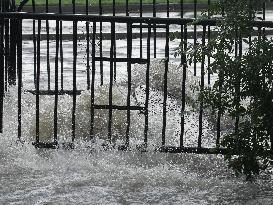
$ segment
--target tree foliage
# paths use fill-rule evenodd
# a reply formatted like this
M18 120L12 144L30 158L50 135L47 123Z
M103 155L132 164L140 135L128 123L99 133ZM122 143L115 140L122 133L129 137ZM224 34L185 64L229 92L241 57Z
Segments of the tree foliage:
M253 175L258 174L272 164L273 156L272 152L273 134L273 40L263 35L263 28L253 28L253 20L259 20L257 13L262 7L263 1L249 0L229 0L215 3L202 18L215 18L219 21L214 31L218 34L205 45L191 46L187 52L190 63L195 60L200 62L204 54L213 59L210 65L211 72L219 77L212 87L206 87L201 94L201 98L207 106L220 111L221 116L229 116L234 122L235 126L232 132L223 136L220 145L228 149L228 154L224 156L230 167L238 174L245 174L249 180ZM250 37L255 32L259 35Z

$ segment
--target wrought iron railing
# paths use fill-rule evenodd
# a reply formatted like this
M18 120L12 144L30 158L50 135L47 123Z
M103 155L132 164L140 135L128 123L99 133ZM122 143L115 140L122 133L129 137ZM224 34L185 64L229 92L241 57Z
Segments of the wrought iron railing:
M82 91L77 88L77 46L80 36L78 32L78 25L81 21L85 22L85 28L81 38L86 42L86 89L91 90L90 131L91 140L95 135L94 130L94 110L103 109L108 110L108 142L112 141L112 117L113 110L126 110L126 132L124 144L121 149L129 148L131 111L137 110L144 114L144 121L143 142L145 146L149 141L148 131L149 127L149 101L151 88L149 83L151 59L158 57L158 48L163 44L157 44L158 39L164 39L164 52L163 56L164 62L164 71L162 113L162 124L161 147L156 150L166 152L223 153L225 153L225 148L218 148L221 135L220 122L220 115L217 120L217 130L214 147L205 148L202 143L203 137L203 119L204 112L203 101L199 106L199 119L198 123L199 129L197 136L198 140L196 146L184 146L185 132L184 126L186 122L184 117L186 102L186 83L187 79L186 72L187 66L186 57L182 55L180 61L183 72L181 92L180 135L179 146L167 146L166 137L168 86L168 76L170 53L170 26L175 25L179 28L180 39L183 44L183 49L187 49L188 37L193 36L193 42L196 46L199 37L202 44L211 38L211 28L216 25L216 21L211 19L203 20L194 23L191 35L187 29L197 16L197 5L195 0L193 18L183 18L184 12L182 3L180 16L176 18L169 18L169 9L167 9L167 18L156 17L155 1L153 1L153 17L143 17L141 8L139 12L140 17L130 16L128 1L126 1L126 16L115 16L115 6L112 7L113 13L109 16L102 16L102 6L100 0L99 15L90 15L88 5L85 14L76 15L76 6L74 0L72 14L62 14L61 3L57 14L41 13L31 13L3 12L3 5L1 5L2 11L0 15L0 63L1 69L0 86L0 127L2 132L3 118L3 103L5 92L9 85L18 85L18 140L22 138L22 103L21 99L23 90L22 64L23 46L22 48L23 39L27 39L22 30L22 23L27 20L33 21L32 34L28 34L33 42L33 63L34 89L28 91L36 95L36 133L35 146L53 148L58 147L58 96L64 94L72 95L73 100L71 130L71 144L77 139L75 134L77 97ZM41 95L54 95L54 133L51 143L41 141L39 137L39 119L40 99ZM63 31L63 21L72 23L72 31L69 35L73 45L72 90L65 90L64 69L63 65L65 52L63 45L64 36ZM146 65L145 102L143 106L132 104L132 79L131 66L136 63ZM126 63L127 71L127 100L126 105L114 105L112 98L113 85L118 77L116 63ZM96 62L99 62L100 78L100 85L104 85L104 62L109 62L109 103L105 105L95 104L94 99L96 94L95 90ZM118 57L117 52L117 38L116 27L120 23L126 28L126 44L127 53L126 57ZM41 89L41 42L46 42L46 46L47 89ZM110 45L109 55L103 57L103 40L106 36L101 26L106 23L110 24L110 31L108 31L108 38ZM200 90L205 87L205 69L209 69L210 60L208 57L208 67L205 67L205 59L200 66ZM273 28L273 23L269 21L255 21L252 26L259 28L259 32L263 28ZM133 57L132 44L134 38L139 38L139 57ZM54 68L50 68L50 56L52 40L55 44L55 63ZM50 25L54 20L56 27L55 32L50 31ZM194 62L193 71L195 77L197 74L198 64ZM41 34L41 23L45 21L45 34ZM164 29L164 35L158 36L157 29ZM54 70L54 88L51 78ZM210 75L207 73L208 83L210 83ZM133 32L133 29L138 29L138 33ZM46 13L49 7L46 3ZM265 15L265 6L263 12ZM197 28L201 28L200 32Z

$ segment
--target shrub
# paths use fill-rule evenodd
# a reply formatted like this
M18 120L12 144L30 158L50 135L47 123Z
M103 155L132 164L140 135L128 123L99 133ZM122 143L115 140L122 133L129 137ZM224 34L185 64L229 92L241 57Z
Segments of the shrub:
M220 111L221 116L229 116L234 120L235 124L234 132L223 135L220 145L227 149L228 153L225 157L230 167L238 174L242 173L246 175L247 179L251 179L253 175L259 174L261 170L266 169L273 161L272 151L273 135L273 40L262 35L262 31L259 27L259 35L255 37L250 37L253 31L252 22L257 18L256 14L261 8L263 1L245 0L230 0L217 2L209 9L210 18L216 18L218 22L216 29L217 34L215 38L210 40L205 46L201 45L191 46L187 51L188 59L190 63L195 60L200 61L204 54L213 59L210 65L211 72L219 77L211 87L206 87L200 95L200 100L203 100L206 106L211 107ZM242 44L248 48L246 51L241 52ZM202 16L208 18L207 14Z

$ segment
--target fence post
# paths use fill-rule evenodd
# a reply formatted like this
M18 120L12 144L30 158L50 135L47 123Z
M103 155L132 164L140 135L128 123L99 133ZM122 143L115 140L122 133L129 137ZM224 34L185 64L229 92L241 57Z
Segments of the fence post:
M17 34L18 30L17 20L15 19L11 19L10 22L10 40L9 57L8 74L8 81L9 85L15 85L16 83L16 50L17 44L16 46L17 38Z
M4 27L3 19L0 19L0 133L4 132L3 131L3 105L4 89L5 85L4 87L4 61L3 57L4 53L3 51L4 47L3 42L3 25ZM1 1L0 4L0 12L4 11L3 10L3 1Z
M4 34L4 22L2 18L0 20L0 133L4 132L3 131L3 100L4 96L5 82L5 77L4 58L4 42L3 38ZM2 5L0 5L1 6L0 10L2 10Z
M7 32L8 30L10 31L10 35L9 38L7 37L8 33L5 33L6 43L9 41L8 44L5 45L6 49L5 55L7 55L7 59L6 57L7 63L7 68L8 81L9 85L15 85L16 83L16 48L17 28L17 23L16 19L11 19L13 20L6 20L5 25L7 28L6 27ZM15 0L3 0L2 3L2 11L5 12L12 12L16 11Z
M5 25L4 20L2 17L0 20L0 133L4 132L3 131L3 104L5 88L5 71L4 52L5 47L4 44L4 27ZM3 12L9 11L13 8L15 8L15 1L13 0L2 0L0 3L0 11ZM8 23L7 26L9 25ZM16 70L15 73L16 75Z

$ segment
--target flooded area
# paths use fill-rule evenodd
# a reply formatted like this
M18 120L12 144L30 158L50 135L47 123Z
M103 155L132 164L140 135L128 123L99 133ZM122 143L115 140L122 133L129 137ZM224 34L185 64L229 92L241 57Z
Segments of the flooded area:
M93 143L80 137L81 133L76 135L75 149L71 150L63 149L50 150L42 149L35 149L32 143L35 134L29 132L35 123L35 96L25 91L22 96L22 116L24 145L17 141L17 88L10 88L4 101L4 133L0 135L0 204L116 204L187 204L191 205L222 204L254 205L258 204L269 205L273 204L273 170L269 169L262 173L252 182L247 182L244 176L236 176L228 167L222 155L178 154L154 152L156 146L161 144L162 122L162 91L154 89L151 91L148 142L148 152L142 152L133 146L131 151L119 151L115 149L105 150L100 144L100 139ZM181 102L174 98L168 98L167 117L167 145L178 146L179 138ZM23 40L23 90L35 89L34 85L33 42L28 40ZM86 90L87 73L86 69L86 40L79 40L77 44L77 89ZM73 46L72 41L63 41L64 61L64 88L72 90ZM198 115L188 107L186 117L186 135L185 145L197 145ZM141 144L143 140L143 126L144 116L134 112L131 132L133 136L129 141L133 145ZM72 101L71 96L65 96L59 98L61 107L59 111L60 121L69 127L71 122L70 114ZM41 89L46 89L48 84L47 66L46 62L47 48L45 39L41 43ZM161 63L165 53L165 39L160 37L157 41L157 58L150 61L154 69L163 70L165 66ZM117 63L117 92L124 90L124 81L127 77L127 63ZM180 59L174 57L179 40L170 41L170 68L179 70ZM215 142L215 135L211 134L209 122L205 118L204 123L204 147L208 147ZM50 43L50 51L51 85L54 89L55 47L56 43L53 39ZM47 97L41 97L41 115L53 112L53 98ZM121 58L127 56L127 39L117 39L116 45L117 56ZM190 84L199 83L200 69L197 70L197 76L193 76L192 67L188 67L187 76ZM84 123L89 123L88 119L91 115L85 103L78 113ZM133 39L132 56L138 58L140 50L139 39ZM143 103L141 87L143 83L135 79L138 103ZM24 34L32 34L32 21L26 20L23 25ZM102 44L103 50L103 56L109 56L110 40L104 40ZM106 85L109 81L109 63L104 63L104 78ZM63 22L63 33L71 33L72 22ZM52 126L53 121L45 117L42 122L41 127ZM64 141L71 137L71 129L65 129L62 133ZM96 86L99 86L100 66L98 61L96 67ZM174 82L182 80L174 73L169 75L169 82ZM132 65L133 71L141 77L141 65ZM85 33L85 22L80 22L78 26L78 33ZM79 104L83 101L86 94L89 98L90 93L86 92L77 97ZM126 32L125 24L116 26L117 32ZM143 38L143 56L147 55L147 44ZM50 25L50 32L55 33L54 21ZM195 99L197 94L189 91L187 95ZM45 22L43 21L42 32L45 33ZM106 24L102 30L106 31L110 29ZM178 27L173 26L170 31L175 31ZM273 18L271 12L266 18ZM187 17L192 17L192 13L187 13ZM95 54L99 55L99 45ZM81 130L81 125L75 129ZM178 13L170 14L175 17ZM124 115L118 115L121 119Z

